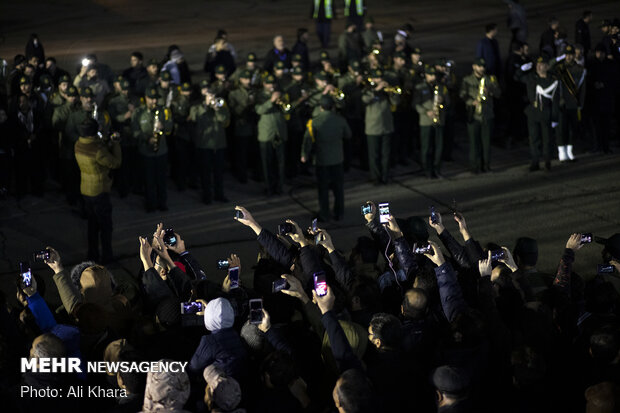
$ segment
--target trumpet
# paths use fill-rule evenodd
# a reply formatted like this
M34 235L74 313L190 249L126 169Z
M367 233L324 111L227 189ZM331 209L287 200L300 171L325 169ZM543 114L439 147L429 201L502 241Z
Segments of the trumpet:
M340 101L344 100L346 96L344 92L341 89L335 88L329 93L337 100Z
M439 85L435 85L433 93L434 93L433 102L433 113L434 115L432 120L434 125L438 125L440 121L440 112L443 108L444 107L440 100L441 98L439 92Z
M383 87L383 91L387 92L385 93L390 93L398 95L401 95L403 92L402 88L399 86L389 86L384 88Z
M280 110L284 113L288 113L292 110L292 106L288 101L288 99L282 100L283 99L279 99L274 103L279 106Z
M378 85L373 81L371 77L369 77L363 81L364 86L375 87Z
M483 75L480 80L477 98L478 103L476 106L475 111L476 115L480 115L482 112L482 102L486 101L487 98L485 94L485 78Z
M155 138L155 142L152 146L153 150L153 152L157 152L159 148L159 143L160 139L163 134L163 132L161 129L160 115L160 111L159 110L155 110L154 114L153 127L153 137Z

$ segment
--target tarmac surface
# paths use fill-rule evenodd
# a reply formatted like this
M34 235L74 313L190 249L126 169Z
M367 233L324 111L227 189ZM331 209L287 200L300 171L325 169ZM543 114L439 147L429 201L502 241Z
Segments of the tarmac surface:
M392 213L398 217L426 216L430 205L447 214L455 200L472 233L483 245L491 241L512 248L518 236L530 236L539 240L539 269L554 273L568 236L573 232L591 232L604 238L620 231L620 157L616 141L614 155L588 154L591 143L581 140L577 143L578 162L563 165L555 161L551 172L528 173L529 153L525 140L514 143L509 151L499 139L492 148L493 173L473 176L467 172L467 142L463 126L458 125L454 161L444 164L445 180L428 180L418 173L416 164L395 167L393 184L376 188L368 182L368 173L353 167L345 176L345 219L325 225L337 247L347 252L358 237L367 234L359 206L369 199L390 203ZM4 2L0 19L3 41L0 45L0 55L6 58L22 52L30 32L38 32L48 56L56 56L59 66L71 70L86 53L93 52L116 71L127 66L129 53L140 49L147 58L164 55L169 44L179 44L195 74L192 80L199 81L205 52L218 28L225 27L240 57L253 50L264 56L274 32L284 33L292 47L296 26L307 26L313 33L308 1L206 1L190 0L174 3L161 0L107 1L37 1ZM318 206L314 177L297 177L285 187L285 195L265 198L262 183L239 184L227 173L224 190L231 203L202 205L198 191L177 192L171 180L169 184L169 212L145 214L142 198L132 194L123 200L113 193L114 252L119 261L109 268L118 275L136 274L140 266L137 236L151 234L159 221L181 234L191 252L198 258L211 278L222 279L225 273L215 270L215 262L233 252L240 254L244 269L241 280L248 285L258 250L253 231L232 220L234 205L244 205L264 227L273 231L287 217L307 227ZM509 33L505 27L506 6L500 1L388 1L368 1L379 27L389 32L408 20L415 26L414 43L422 48L425 61L444 55L457 61L457 71L467 72L474 48L487 22L496 21L500 26L499 42L502 52L508 48ZM66 266L80 262L86 255L86 222L66 203L57 186L51 182L44 198L27 197L18 203L13 197L0 203L0 288L13 300L17 262L30 258L31 253L50 244L60 251ZM572 40L574 21L582 14L583 1L524 1L528 13L531 43L536 46L548 15L554 14L564 23ZM601 245L588 245L577 253L575 270L586 277L593 275L600 260ZM586 5L595 12L595 21L615 15L614 2L594 1ZM39 262L32 267L51 286L51 271ZM54 288L47 288L46 298L52 303L60 303ZM343 24L341 19L332 26L332 46ZM458 237L456 223L446 214L446 227ZM319 53L315 35L311 35L311 54ZM599 39L596 25L592 24L593 40Z

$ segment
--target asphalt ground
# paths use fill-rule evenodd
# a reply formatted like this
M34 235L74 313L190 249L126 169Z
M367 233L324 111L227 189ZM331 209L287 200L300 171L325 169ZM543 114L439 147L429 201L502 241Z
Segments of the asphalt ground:
M454 200L466 218L473 236L484 244L491 241L511 248L518 236L530 236L539 240L539 269L554 272L568 236L573 232L591 232L603 238L620 231L620 155L605 155L586 153L592 143L580 140L577 145L578 162L562 165L555 161L551 172L528 173L529 154L526 141L516 142L508 151L499 138L492 148L493 173L473 176L467 172L467 144L463 126L458 124L453 162L444 164L445 180L426 180L415 165L395 167L393 184L374 188L368 181L368 173L355 168L345 175L345 219L325 225L337 247L347 252L359 236L367 234L359 208L367 199L390 203L392 213L398 217L425 216L431 204L443 213L449 212ZM90 51L117 71L126 66L130 51L142 50L147 58L163 55L169 43L181 46L197 81L207 47L217 28L225 27L240 56L251 50L264 54L275 31L286 34L290 47L296 27L302 25L312 28L307 1L205 1L191 0L172 4L164 0L79 2L73 0L39 1L5 2L2 6L0 56L11 56L22 51L30 32L38 32L49 56L56 56L61 67L72 68ZM297 177L285 187L285 195L266 199L261 183L239 184L227 173L224 181L229 204L202 205L198 191L177 192L171 180L168 185L170 212L145 214L142 199L134 194L122 200L113 194L114 252L119 261L109 266L115 274L129 276L139 269L137 235L151 234L158 221L176 229L213 279L222 279L225 274L215 270L215 261L234 252L241 256L243 268L249 269L259 251L252 231L232 219L234 205L244 205L264 227L273 231L287 217L307 227L318 206L314 177ZM425 61L444 55L457 61L458 71L466 72L476 42L488 20L500 23L500 50L507 50L509 37L504 25L506 6L499 1L416 1L376 1L368 3L381 29L394 28L409 20L416 29L413 43L422 47ZM18 262L48 244L59 250L67 266L85 259L87 222L65 203L57 185L50 183L44 198L27 197L19 202L12 198L0 202L0 288L12 299ZM572 39L574 23L585 3L576 1L524 2L528 12L531 44L535 44L548 16L555 13L566 26ZM585 276L593 275L600 260L601 245L588 245L577 253L576 271ZM588 2L587 6L595 11L595 20L614 15L614 2ZM32 267L51 286L51 271L41 264ZM48 288L46 299L54 304L60 303L54 288ZM457 225L449 218L446 227L457 236ZM251 271L242 272L242 282L250 285ZM319 51L314 35L310 44L313 55ZM342 20L333 24L333 33L343 25Z

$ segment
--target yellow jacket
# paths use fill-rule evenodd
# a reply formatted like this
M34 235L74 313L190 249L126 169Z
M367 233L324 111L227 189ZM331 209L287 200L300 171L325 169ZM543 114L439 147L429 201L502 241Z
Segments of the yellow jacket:
M112 179L110 176L110 170L119 168L121 164L121 148L119 142L113 142L110 148L97 138L90 138L80 137L75 145L75 156L81 172L81 195L94 197L102 193L111 191Z

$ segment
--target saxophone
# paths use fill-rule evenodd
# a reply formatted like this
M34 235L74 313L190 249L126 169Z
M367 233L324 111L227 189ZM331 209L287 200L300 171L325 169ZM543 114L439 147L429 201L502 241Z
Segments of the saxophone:
M155 142L152 147L153 147L153 152L157 152L159 148L159 142L163 133L160 126L161 122L160 121L160 112L157 108L154 113L153 128L153 137L155 138Z
M475 114L477 115L481 115L482 111L482 104L487 98L485 94L485 77L483 76L480 80L478 91L477 100L478 104L475 109Z
M434 125L438 125L440 121L440 112L443 108L444 107L440 100L441 97L439 91L439 85L435 85L434 88L433 95L434 93L433 100L433 118L432 120Z

